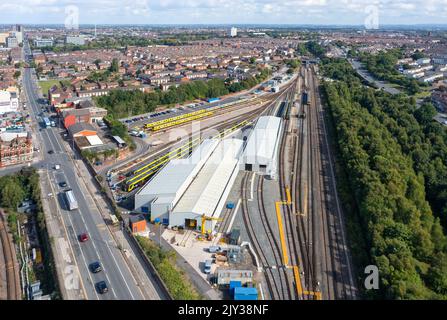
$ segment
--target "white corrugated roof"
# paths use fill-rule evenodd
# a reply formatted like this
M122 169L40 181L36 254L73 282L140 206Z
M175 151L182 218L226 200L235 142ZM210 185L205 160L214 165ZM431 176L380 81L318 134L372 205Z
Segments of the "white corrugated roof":
M174 208L173 213L181 213L190 212L198 214L204 214L207 216L211 216L215 215L215 210L226 187L229 179L238 161L239 156L242 149L243 141L239 139L226 139L221 142L197 176Z
M176 159L171 161L151 180L138 192L139 195L146 194L164 195L169 194L175 194L192 176L196 175L200 168L218 144L220 142L215 139L207 139L193 152L189 158L185 159Z
M279 130L281 123L281 118L272 116L264 116L259 118L253 131L248 140L245 152L245 163L252 163L267 164L268 161L273 158L276 144L279 138Z
M92 135L94 136L86 136L87 139L90 145L93 146L103 145L103 143L101 139L96 135Z

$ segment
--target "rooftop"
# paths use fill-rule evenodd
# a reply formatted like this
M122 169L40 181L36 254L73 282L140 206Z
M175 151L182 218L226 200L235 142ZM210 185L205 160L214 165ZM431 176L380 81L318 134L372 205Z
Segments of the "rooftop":
M137 194L141 194L171 195L176 193L186 181L190 179L195 175L217 145L219 140L209 139L206 140L193 152L189 158L185 159L178 159L170 161L160 172L141 189Z
M192 212L198 214L204 214L210 217L220 213L215 212L230 178L239 160L239 156L243 145L243 141L239 139L227 139L220 142L218 146L206 163L195 179L174 208L173 213L177 213Z

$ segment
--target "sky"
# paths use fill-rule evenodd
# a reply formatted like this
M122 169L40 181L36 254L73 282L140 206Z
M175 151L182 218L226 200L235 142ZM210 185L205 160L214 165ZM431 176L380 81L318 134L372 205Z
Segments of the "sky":
M130 0L0 0L0 23L7 24L11 23L34 24L63 24L76 18L79 24L304 24L327 25L366 25L413 24L447 24L447 0L288 0Z

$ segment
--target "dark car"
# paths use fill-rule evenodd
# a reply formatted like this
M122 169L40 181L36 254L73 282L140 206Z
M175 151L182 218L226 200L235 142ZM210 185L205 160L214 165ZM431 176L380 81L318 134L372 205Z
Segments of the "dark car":
M99 292L99 293L103 294L108 292L108 288L106 283L105 281L101 281L96 284L97 289Z
M90 270L94 273L98 273L102 271L102 269L101 264L97 261L90 264Z
M49 154L54 154L54 151L53 150L49 150L48 153Z
M59 183L60 187L64 188L67 187L67 183L64 181Z

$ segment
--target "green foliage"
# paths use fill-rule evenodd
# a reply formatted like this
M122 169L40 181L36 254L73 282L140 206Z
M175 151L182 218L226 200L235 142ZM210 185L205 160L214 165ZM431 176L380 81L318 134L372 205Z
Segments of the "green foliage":
M26 190L22 185L21 179L15 176L6 176L0 178L0 202L2 207L9 208L15 210L20 202L25 198Z
M297 51L299 55L306 55L308 52L305 44L304 43L300 43L297 48Z
M421 59L425 57L424 53L419 51L417 51L411 56L413 60L417 60Z
M113 58L110 68L110 72L118 72L119 70L119 63L117 59L115 58Z
M135 237L143 249L146 255L154 265L164 283L175 300L197 300L201 298L185 274L175 266L176 256L174 251L165 251L149 239L139 236Z
M339 161L345 172L349 172L347 179L355 205L349 207L356 208L360 230L364 236L370 263L379 266L381 282L380 291L365 293L371 298L404 299L446 299L447 284L445 275L446 269L447 240L440 223L446 227L447 199L447 132L442 126L431 120L433 115L433 106L424 104L418 111L413 100L404 95L392 95L362 86L354 71L343 62L338 60L325 60L322 67L324 75L340 81L323 84L324 95L335 131L335 136L339 153ZM383 63L391 65L396 57L382 56Z
M301 65L301 61L298 59L291 59L286 62L286 63L289 68L293 70L295 70Z
M109 114L104 119L111 131L112 136L118 136L122 138L126 143L129 146L130 150L134 150L136 146L134 142L131 138L125 125L119 121L115 119ZM106 154L104 154L105 157L109 156ZM112 155L111 153L110 156Z
M326 53L326 49L315 41L310 41L305 44L307 51L314 55L316 57L322 58L325 54Z

